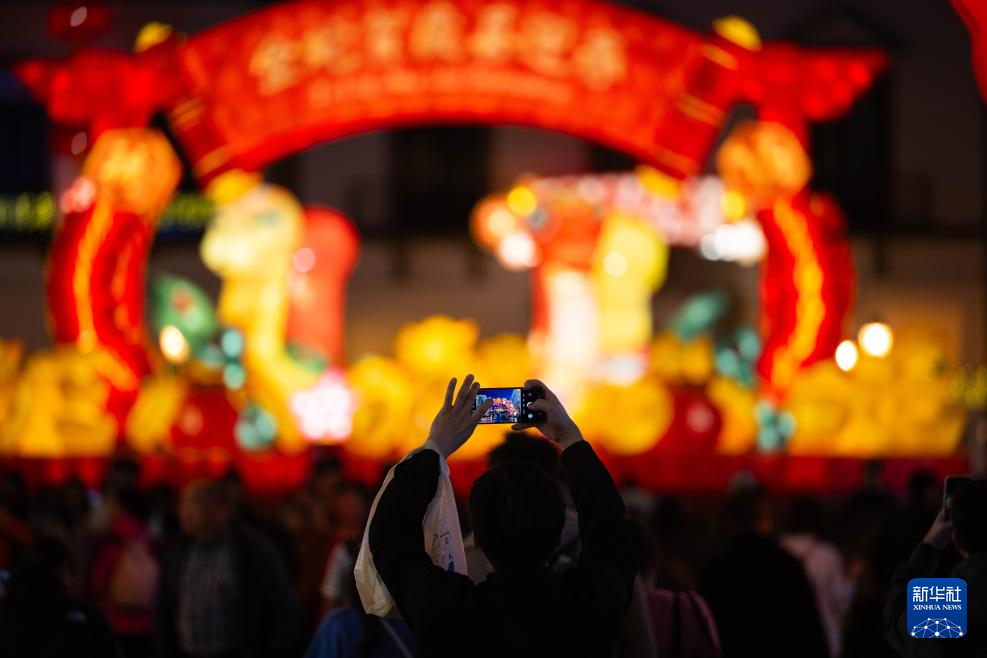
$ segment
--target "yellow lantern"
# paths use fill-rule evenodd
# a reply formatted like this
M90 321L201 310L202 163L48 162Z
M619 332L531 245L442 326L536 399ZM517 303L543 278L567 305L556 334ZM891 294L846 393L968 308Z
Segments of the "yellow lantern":
M744 454L751 451L755 446L758 428L755 412L756 406L756 396L754 392L731 379L717 376L710 383L707 389L707 395L720 412L722 420L722 426L717 444L717 452L730 455Z
M609 452L618 455L633 455L643 453L655 446L670 426L674 413L673 398L663 383L652 377L648 377L628 386L601 386L589 392L591 401L584 410L583 417L590 416L589 428L592 436L597 438Z
M649 366L651 371L662 380L674 384L686 383L697 386L706 384L712 378L715 365L713 342L709 336L701 336L695 340L685 343L670 332L663 332L657 336L651 345Z
M812 175L812 166L808 155L798 139L792 131L780 123L759 121L743 121L732 131L716 155L717 168L727 188L742 195L754 209L770 206L777 198L789 197L806 186Z
M412 425L412 414L416 393L415 387L408 374L394 359L378 356L369 356L360 360L349 369L347 379L357 399L357 407L353 419L352 434L345 444L347 451L364 457L377 458L392 458L410 435L419 435ZM425 437L421 436L422 443Z
M145 454L168 447L172 427L186 397L188 386L183 378L175 376L160 376L146 379L142 385L136 401L126 418L125 431L129 443L137 452Z
M398 361L416 377L442 380L454 377L464 377L463 368L473 361L473 352L479 332L475 323L468 320L456 320L446 316L436 315L427 318L419 322L407 324L400 329L395 341L395 355ZM446 390L443 384L442 391Z
M599 343L602 354L624 354L638 352L645 348L653 333L651 299L664 282L667 274L668 246L654 229L637 218L622 213L615 213L607 217L599 236L594 256L593 277L599 316Z
M521 386L532 375L531 358L526 337L515 334L502 334L480 341L476 349L475 362L471 369L476 379L483 387L508 387Z
M8 419L0 429L0 453L30 457L103 456L111 454L115 446L117 433L117 421L105 410L110 388L100 373L111 356L101 351L82 353L73 346L64 346L34 354L28 361L23 375L18 382Z

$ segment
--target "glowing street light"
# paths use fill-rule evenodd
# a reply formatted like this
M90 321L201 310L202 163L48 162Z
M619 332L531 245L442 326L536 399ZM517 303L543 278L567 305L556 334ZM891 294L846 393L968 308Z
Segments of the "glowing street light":
M882 358L887 356L891 351L893 344L893 335L891 329L886 323L880 322L871 322L861 326L858 336L858 340L862 350L867 354L874 357Z

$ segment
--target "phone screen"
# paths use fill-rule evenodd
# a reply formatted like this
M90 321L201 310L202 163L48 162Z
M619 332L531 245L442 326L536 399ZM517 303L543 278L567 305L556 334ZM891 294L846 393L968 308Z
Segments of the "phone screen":
M951 507L950 500L955 493L966 484L973 480L972 476L966 475L950 475L945 478L943 490L943 506L945 511L944 518L949 521L951 517Z
M493 400L493 404L486 414L478 421L482 424L517 423L521 413L522 402L521 397L522 388L481 388L478 392L474 408L481 405L488 399Z

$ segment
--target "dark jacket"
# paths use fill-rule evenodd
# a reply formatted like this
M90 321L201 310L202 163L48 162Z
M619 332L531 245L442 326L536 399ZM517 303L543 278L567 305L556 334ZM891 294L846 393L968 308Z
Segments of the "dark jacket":
M117 646L110 626L100 611L64 595L26 602L20 601L7 601L4 606L0 606L0 654L6 658L61 658L69 656L76 658L117 658L123 655Z
M241 655L245 657L270 658L297 655L301 649L300 617L284 564L273 545L248 527L237 527L230 535L235 577L237 582L239 623L242 645ZM155 628L155 641L156 655L160 658L182 657L176 623L182 570L193 544L189 541L179 546L172 558L165 563L159 589Z
M700 590L710 607L719 630L723 653L726 658L828 658L829 653L813 591L800 562L770 538L748 533L737 537L727 550L711 563L703 573Z
M987 658L987 553L976 554L961 562L953 570L950 577L961 578L966 582L969 597L967 603L967 631L964 637L940 640L934 639L920 639L911 637L907 625L907 589L909 581L915 578L935 578L941 553L928 544L920 544L913 551L908 561L900 565L894 573L889 596L884 612L884 627L885 639L902 658L943 658L952 657Z
M422 451L398 465L391 482L380 498L368 537L376 568L406 621L412 626L418 641L417 657L445 657L612 657L615 639L632 591L633 581L643 556L641 547L624 522L624 506L612 480L588 443L580 442L563 451L562 458L579 518L582 549L579 565L557 575L546 567L520 572L494 573L477 586L467 577L433 565L424 549L421 524L427 508L436 491L439 474L439 456L431 450Z

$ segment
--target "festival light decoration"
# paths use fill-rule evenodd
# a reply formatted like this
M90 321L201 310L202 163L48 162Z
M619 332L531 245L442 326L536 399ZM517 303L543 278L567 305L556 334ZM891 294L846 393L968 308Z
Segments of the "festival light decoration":
M648 451L658 443L671 425L675 412L673 396L661 381L652 377L645 377L632 384L624 386L606 385L594 386L583 399L582 405L576 407L574 413L578 423L610 453L618 455L634 455ZM614 418L621 418L620 422L614 422Z
M407 437L413 409L416 386L410 373L395 360L375 355L362 358L350 367L347 373L348 382L355 395L356 408L352 420L352 433L346 444L347 451L359 456L380 459L393 457Z
M872 356L880 358L886 357L891 351L893 344L893 335L890 328L887 324L880 322L873 322L862 325L858 335L858 340L862 350Z
M352 419L356 407L353 393L346 381L344 373L337 369L330 369L322 374L314 388L295 393L291 400L291 407L300 430L308 440L315 442L339 443L348 438L352 430Z
M724 196L724 205L730 210L737 211L739 206L757 209L771 207L777 199L791 197L804 188L812 177L812 165L807 152L791 129L777 122L745 120L736 126L716 154L716 165L729 191Z
M20 341L0 339L0 427L2 427L10 416L15 396L24 354L24 346Z
M857 366L848 372L842 372L833 360L821 361L799 373L785 404L796 420L796 430L788 447L790 453L804 455L833 454L858 457L885 455L945 455L953 452L961 440L965 413L962 405L950 390L950 370L942 338L926 331L910 330L901 332L893 351L883 358L861 353Z
M843 235L843 220L835 204L829 198L802 193L792 199L776 202L773 208L759 212L759 216L769 247L761 283L762 322L765 339L758 369L770 395L781 398L799 368L832 355L843 336L843 327L853 295L852 256Z
M651 299L664 282L667 274L668 246L655 231L636 218L615 213L605 220L597 241L592 270L592 277L597 315L600 354L604 360L637 353L641 354L643 372L643 353L653 334Z
M159 336L159 342L162 354L169 362L176 363L182 363L188 359L190 352L189 344L180 329L172 325L165 325L162 329Z
M632 426L626 436L600 435L620 455L648 449L667 432L685 431L701 446L722 422L743 428L742 416L665 389L666 382L703 387L729 353L737 363L722 370L741 381L750 358L739 345L723 349L708 335L653 338L647 303L664 281L669 246L700 248L707 256L755 264L764 255L764 287L783 290L761 309L767 332L759 368L767 394L780 400L803 367L833 354L849 297L830 274L850 271L834 205L807 191L806 122L834 118L866 89L886 60L876 51L813 50L762 42L753 27L736 17L718 21L707 36L620 7L584 0L571 3L397 1L384 7L368 0L306 1L264 9L179 41L161 24L143 29L134 54L82 50L64 61L20 64L17 75L49 107L56 150L96 154L114 129L145 126L154 112L163 112L218 210L203 243L203 258L224 280L217 319L244 339L234 356L179 317L155 325L166 354L183 362L183 376L196 377L201 364L220 369L226 385L188 393L176 408L177 389L163 384L157 396L162 417L176 416L169 442L183 450L202 440L211 418L237 418L237 434L216 428L216 449L266 449L277 433L277 450L290 453L306 445L294 403L354 388L353 446L365 438L373 454L419 442L433 414L432 383L474 362L477 372L508 375L496 361L511 339L486 347L474 325L443 319L411 328L396 341L397 367L416 384L409 435L398 436L378 421L401 414L367 412L375 402L360 378L319 380L326 367L342 368L343 285L357 255L357 240L347 220L328 211L303 210L288 192L263 184L252 171L321 140L408 123L455 121L522 124L575 134L633 154L646 164L630 175L525 180L478 210L472 225L478 241L510 268L532 271L531 369L562 382L572 400L603 385L616 391ZM110 191L120 206L153 201L132 228L127 269L117 273L129 295L142 290L147 244L176 181L152 173L133 153L154 154L158 141L140 136L118 156L118 185ZM120 419L151 366L142 314L120 303L125 350L98 342L100 363L124 364L105 376L125 397L109 404ZM762 122L739 128L721 167L725 182L698 175L732 107L741 101L753 104ZM84 176L60 201L70 215L92 213L108 193L96 176ZM67 301L86 301L78 290L97 281L82 266L72 287L54 283ZM873 382L887 365L870 358L854 374ZM649 414L648 405L671 408L665 429ZM69 13L69 35L96 25ZM736 430L732 450L750 433ZM131 227L114 215L113 229ZM140 445L165 445L160 436ZM12 213L26 216L19 199Z
M714 356L712 340L706 335L687 341L683 341L670 332L662 332L656 336L650 347L650 369L665 381L677 384L701 385L708 381L714 371Z
M336 367L344 365L345 343L343 333L346 285L359 254L359 239L352 223L342 214L323 208L305 207L303 227L298 246L291 259L292 265L288 286L291 297L285 335L288 341L314 351L326 359L328 363Z
M734 262L744 266L752 266L762 261L767 251L767 246L763 232L757 223L750 220L743 219L733 223L721 225L711 233L703 237L700 246L700 254L709 260L722 260Z
M18 380L7 418L0 428L0 453L25 457L105 456L113 452L118 431L117 421L108 410L112 388L102 375L114 357L102 350L81 351L72 344L32 354Z
M858 359L858 352L855 342L848 340L844 340L837 347L834 358L837 365L840 369L846 372L852 370L857 363Z
M985 42L985 33L987 29L987 6L977 0L951 0L952 5L963 20L971 36L971 57L982 98L987 102L987 42Z
M755 407L755 414L758 420L759 430L757 436L757 444L760 449L767 452L775 452L783 449L797 427L796 421L793 415L786 411L778 409L774 404L766 400L760 400Z
M591 378L600 372L611 383L629 383L641 377L646 369L646 347L653 334L650 301L665 279L669 245L695 247L705 233L725 222L720 208L723 189L715 179L688 180L674 188L683 196L675 199L653 189L662 175L646 169L633 174L526 179L501 196L489 197L478 205L471 221L478 242L494 252L507 269L533 268L534 305L532 309L531 342L541 375L566 383L565 398L582 396Z
M726 377L713 377L706 389L710 401L718 408L722 423L716 447L716 451L722 454L733 455L748 453L754 449L758 430L758 424L755 412L757 399L754 390Z
M245 408L241 410L237 418L234 433L238 445L245 450L252 451L258 451L270 448L277 437L279 428L276 419L261 406L253 402L248 402ZM311 416L305 416L306 424L302 431L309 429L317 433L321 430L321 426L317 425L318 421L314 420Z
M432 316L420 322L406 325L397 334L394 347L397 360L405 367L423 381L432 381L447 380L452 377L461 377L463 364L470 363L479 332L477 325L470 320L456 320L447 316Z
M212 182L209 191L217 205L217 214L204 237L201 248L203 260L224 280L219 302L219 320L241 331L244 341L243 363L248 398L264 412L272 416L278 427L278 446L288 453L300 450L306 445L291 409L292 401L298 394L318 387L319 373L292 356L286 343L289 317L292 306L292 280L296 275L314 276L314 272L298 273L293 265L306 228L302 208L289 192L275 186L260 183L258 177L240 172L230 172ZM351 260L335 267L328 263L324 266L330 273L330 292L335 291L336 313L329 312L329 335L323 337L337 352L339 348L342 294L342 281L352 264ZM340 235L339 222L325 216L330 235ZM352 251L353 244L340 245ZM255 312L260 303L265 312ZM321 328L326 324L314 321Z
M121 423L135 396L141 377L149 372L148 345L144 321L144 273L155 222L178 183L181 167L163 135L147 128L103 132L84 162L80 177L63 198L66 214L53 242L49 258L46 289L53 336L57 344L72 344L82 351L99 351L106 356L100 360L101 374L111 384L110 408Z
M189 386L186 379L176 374L145 379L136 400L127 417L125 429L128 444L141 454L150 454L171 449L172 445L171 433L188 394Z
M199 355L203 348L217 333L219 326L213 304L205 292L190 281L178 277L163 275L152 281L148 293L150 330L158 335L160 348L165 357L169 357L169 352L182 357L177 359L168 359L177 362L184 362L190 354ZM166 345L172 345L176 349L166 349Z

